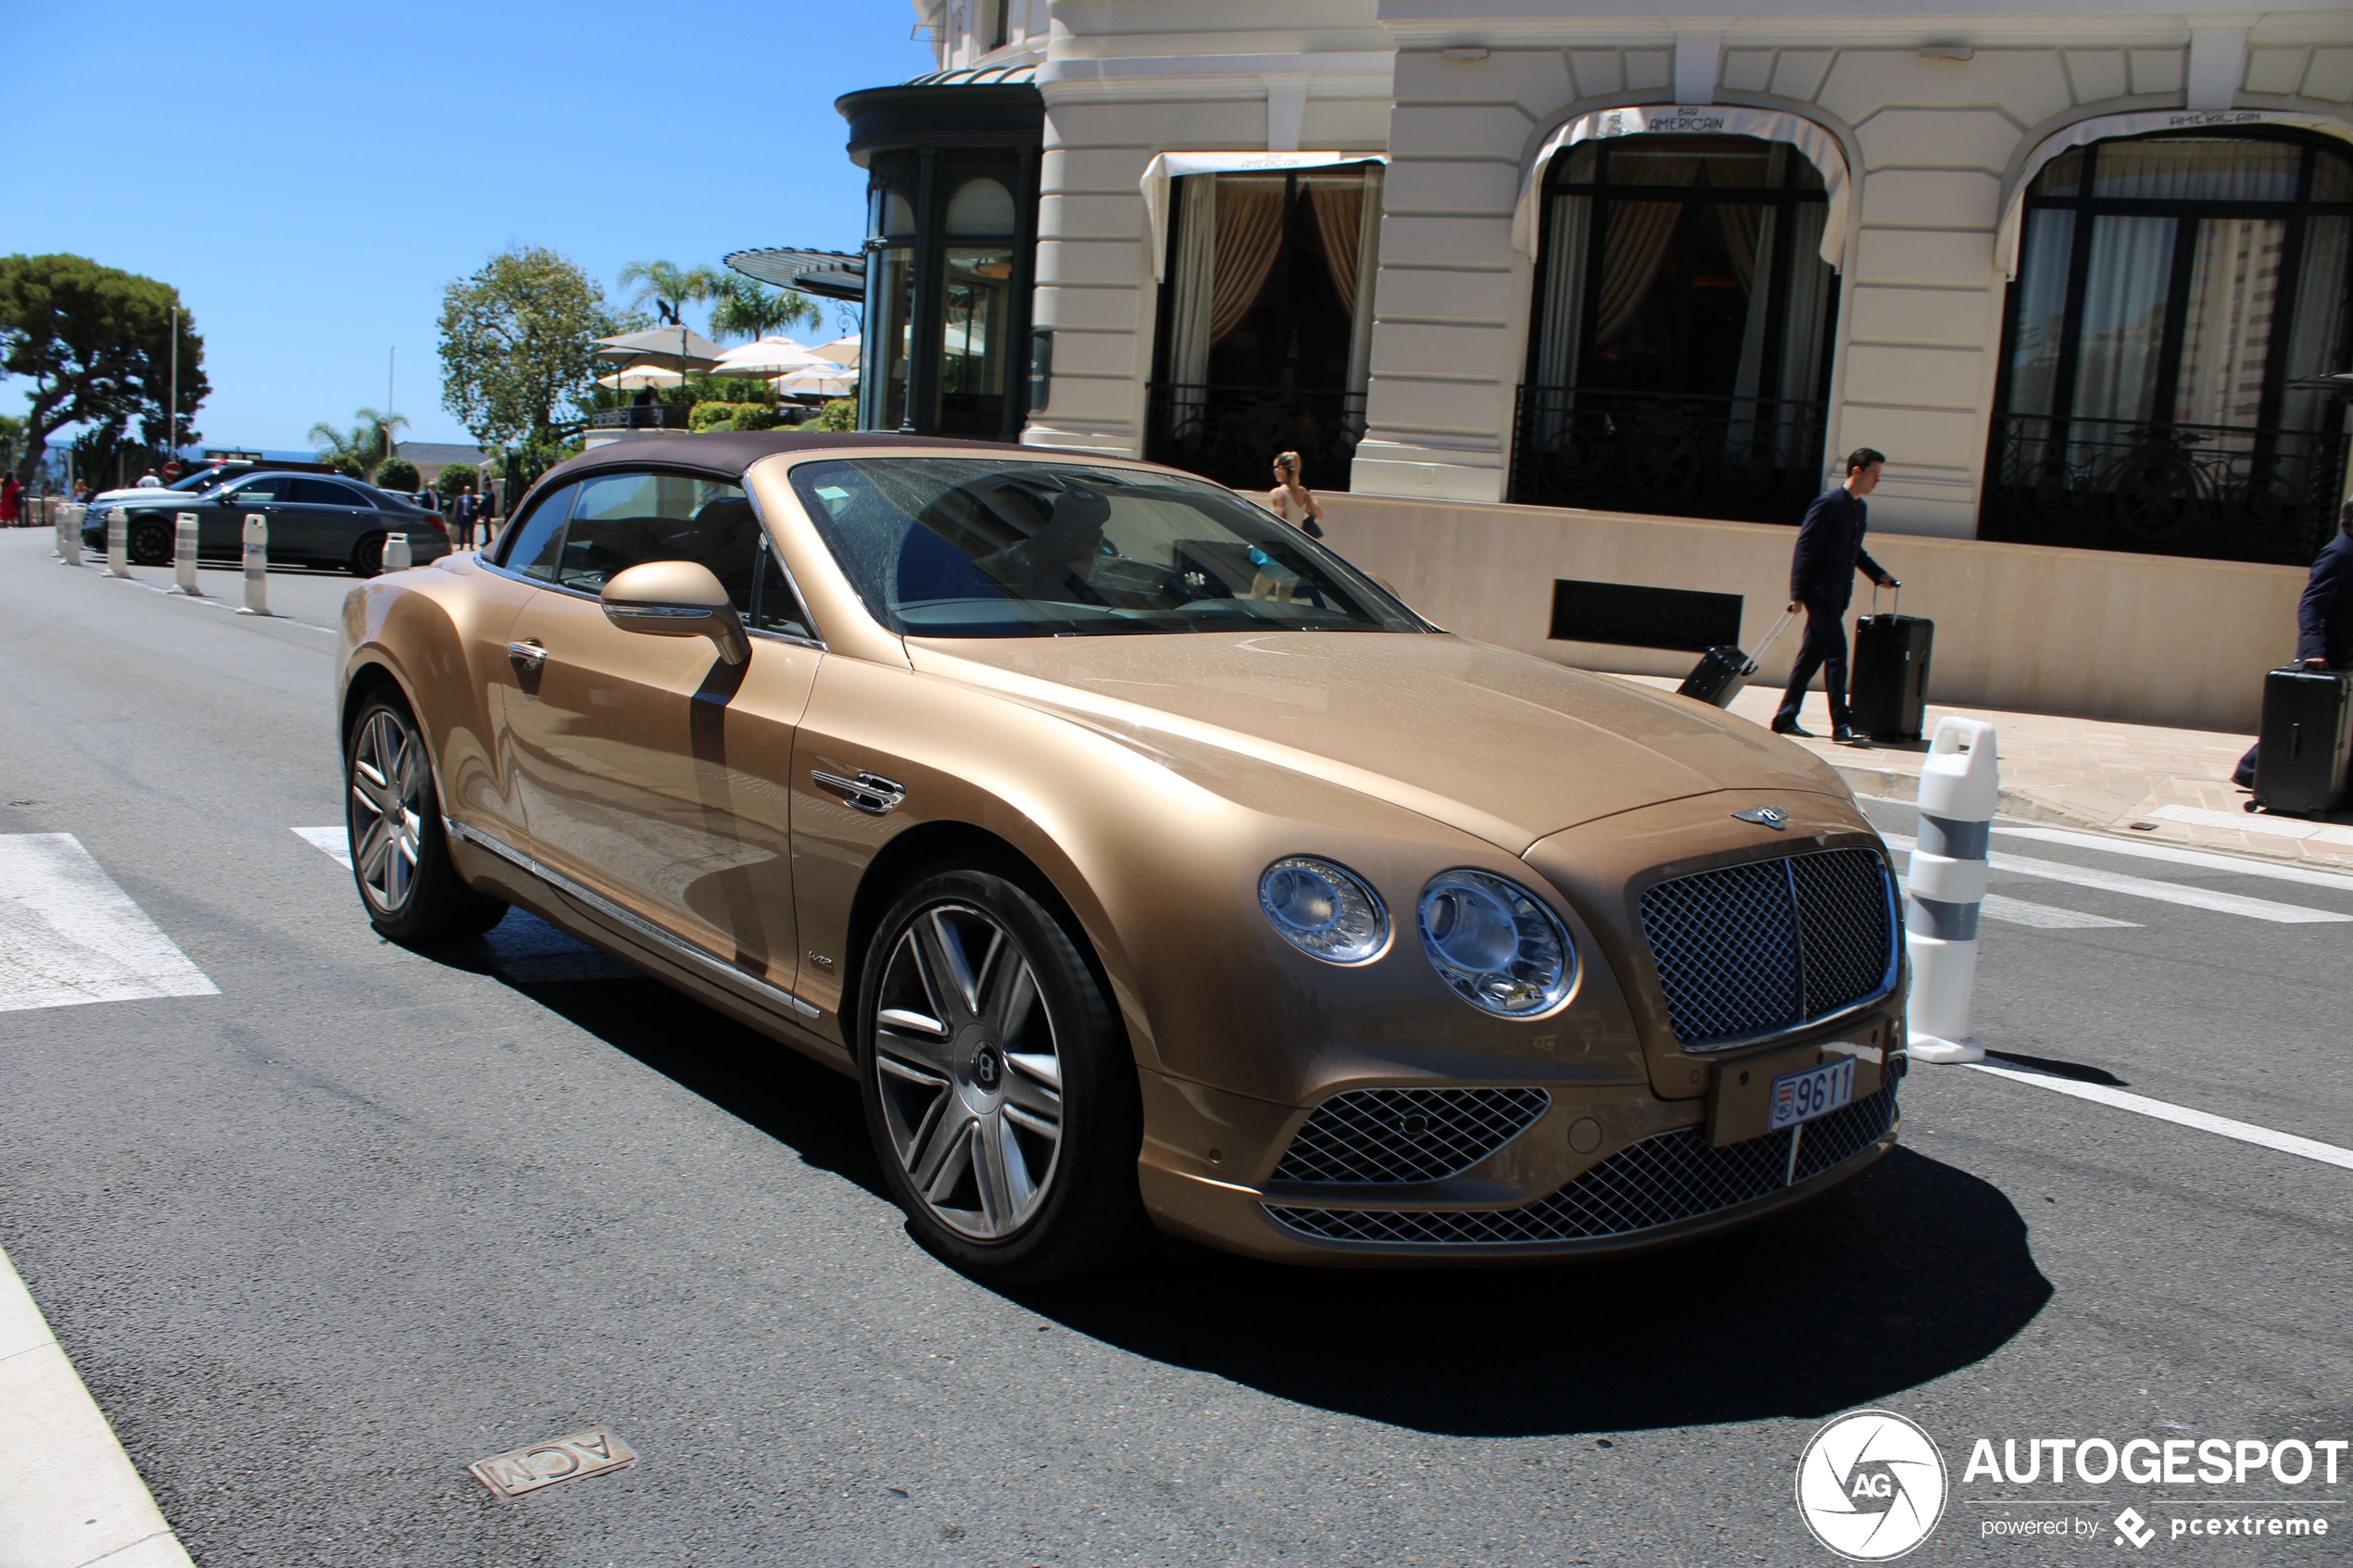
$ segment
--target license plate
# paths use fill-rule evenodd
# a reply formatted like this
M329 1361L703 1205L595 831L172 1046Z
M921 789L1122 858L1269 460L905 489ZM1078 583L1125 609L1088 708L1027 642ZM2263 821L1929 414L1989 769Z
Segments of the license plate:
M1778 1131L1814 1120L1847 1105L1853 1098L1855 1059L1843 1056L1831 1062L1774 1078L1771 1086L1768 1130Z

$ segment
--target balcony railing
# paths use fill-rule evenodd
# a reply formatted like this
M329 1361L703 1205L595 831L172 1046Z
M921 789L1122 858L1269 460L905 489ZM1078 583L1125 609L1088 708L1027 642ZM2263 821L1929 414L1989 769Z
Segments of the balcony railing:
M1979 536L2002 541L2302 566L2309 564L2334 528L2347 452L2346 434L2259 428L2007 415L1994 419Z
M1353 455L1365 429L1364 395L1341 391L1155 383L1149 388L1146 458L1183 469L1241 490L1271 489L1273 458L1280 452L1293 449L1302 455L1303 483L1315 489L1347 491Z
M597 430L635 430L687 429L690 408L658 404L594 410L589 415L589 428Z
M1821 485L1824 403L1649 394L1533 384L1519 389L1510 498L1516 502L1654 514L1795 523Z

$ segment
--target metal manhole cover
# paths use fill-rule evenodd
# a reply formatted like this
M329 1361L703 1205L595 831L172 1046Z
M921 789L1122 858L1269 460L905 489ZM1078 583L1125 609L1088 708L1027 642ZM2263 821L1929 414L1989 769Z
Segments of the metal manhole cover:
M595 1426L472 1463L468 1468L474 1476L497 1496L511 1499L556 1484L613 1470L634 1463L637 1456L626 1444L602 1426Z

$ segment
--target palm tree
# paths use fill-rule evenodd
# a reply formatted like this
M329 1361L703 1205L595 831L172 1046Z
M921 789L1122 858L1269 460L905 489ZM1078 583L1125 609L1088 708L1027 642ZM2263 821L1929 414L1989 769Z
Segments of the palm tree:
M719 273L707 266L683 270L665 260L627 263L617 276L620 286L641 285L628 306L634 310L650 304L660 324L683 325L681 312L686 305L716 297L724 283Z
M712 336L722 338L739 336L753 338L782 332L799 323L814 329L822 325L822 315L816 304L805 295L790 290L771 290L741 274L724 276L716 282L711 319Z
M339 467L357 466L361 477L371 480L380 466L394 455L396 432L410 423L407 417L363 407L355 411L355 424L347 432L324 421L314 424L308 433L321 461Z

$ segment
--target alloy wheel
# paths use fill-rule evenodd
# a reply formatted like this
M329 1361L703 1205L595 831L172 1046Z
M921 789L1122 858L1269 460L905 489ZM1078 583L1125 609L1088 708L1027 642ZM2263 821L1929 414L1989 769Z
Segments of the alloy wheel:
M369 899L382 913L396 913L405 907L414 891L425 820L421 812L428 776L422 741L414 730L389 710L378 709L365 718L352 753L347 825L355 867Z
M874 1071L887 1135L914 1194L939 1223L967 1237L996 1242L1014 1235L1037 1212L1055 1179L1063 1131L1063 1073L1053 1024L1029 959L1014 937L991 916L964 903L942 902L922 909L903 926L884 968L872 1024Z

